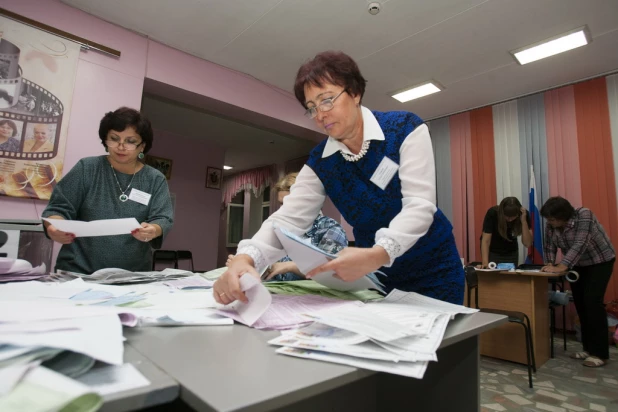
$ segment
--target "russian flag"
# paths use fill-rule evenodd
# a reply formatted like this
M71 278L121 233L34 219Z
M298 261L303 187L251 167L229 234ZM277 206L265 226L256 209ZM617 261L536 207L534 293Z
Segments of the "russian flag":
M526 261L527 264L543 264L543 251L542 236L541 219L538 206L538 198L536 192L536 187L533 169L533 165L530 168L530 180L529 203L529 210L531 221L531 228L533 232L533 245L528 248L528 255Z

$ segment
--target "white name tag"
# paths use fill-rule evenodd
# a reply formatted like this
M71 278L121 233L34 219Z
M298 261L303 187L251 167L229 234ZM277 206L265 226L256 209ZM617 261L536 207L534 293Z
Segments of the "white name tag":
M141 191L137 189L133 188L130 193L129 198L131 200L139 203L144 205L148 205L151 197L151 194Z
M400 166L390 159L385 156L372 176L370 180L379 187L384 190L400 167Z

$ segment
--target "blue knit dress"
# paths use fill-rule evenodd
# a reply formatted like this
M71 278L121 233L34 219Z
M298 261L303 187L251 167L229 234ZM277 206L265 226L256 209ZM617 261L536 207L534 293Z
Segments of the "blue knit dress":
M373 140L365 156L356 162L347 162L339 152L322 159L322 154L327 140L322 141L312 152L307 164L321 180L326 192L347 222L352 224L356 247L373 247L375 243L375 234L379 229L388 227L391 221L402 209L402 198L401 181L397 173L383 190L369 180L385 156L400 165L400 149L407 136L423 122L418 116L407 112L373 112L385 136L385 141ZM396 289L416 292L426 296L457 304L463 304L464 273L456 246L451 224L439 208L434 215L434 219L428 231L412 248L396 259L391 267L379 268L388 278L378 277L384 283L387 292Z

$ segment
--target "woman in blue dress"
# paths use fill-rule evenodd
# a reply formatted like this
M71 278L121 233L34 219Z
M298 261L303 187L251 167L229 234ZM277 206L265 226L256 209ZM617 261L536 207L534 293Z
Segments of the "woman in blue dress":
M240 242L238 250L228 269L214 285L214 296L219 303L227 304L236 300L247 301L239 286L239 277L248 272L258 277L258 271L285 255L272 227L279 224L300 235L310 227L328 195L353 229L356 247L347 247L339 252L338 257L308 273L307 278L325 271L334 271L339 278L349 282L379 270L387 276L380 278L387 292L396 289L415 292L451 303L463 304L464 273L452 232L452 225L436 205L436 185L434 158L428 127L418 116L408 112L373 112L361 105L366 83L353 59L343 53L328 51L319 54L299 68L294 87L296 97L306 110L306 114L329 136L314 149L281 208L268 219L252 239Z

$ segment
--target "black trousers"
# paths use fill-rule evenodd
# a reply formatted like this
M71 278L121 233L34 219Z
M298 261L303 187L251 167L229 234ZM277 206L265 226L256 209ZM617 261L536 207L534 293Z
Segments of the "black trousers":
M608 325L604 302L603 301L609 280L612 274L615 258L611 261L588 266L576 266L572 269L578 272L580 276L578 281L571 283L571 287L573 294L574 303L580 320L581 326L583 350L594 356L604 359L609 359Z

